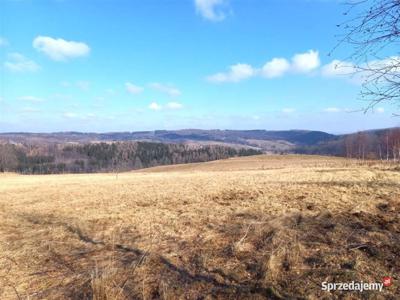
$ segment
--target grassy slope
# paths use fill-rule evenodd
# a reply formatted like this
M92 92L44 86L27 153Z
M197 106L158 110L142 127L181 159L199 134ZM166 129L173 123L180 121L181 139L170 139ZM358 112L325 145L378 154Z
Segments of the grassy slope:
M374 164L361 165L354 161L336 158L297 156L257 156L190 165L168 166L120 174L99 174L35 176L0 175L0 299L14 299L30 295L32 299L63 299L91 297L98 299L162 298L171 299L184 295L191 300L201 296L213 296L219 298L265 298L278 299L304 297L319 299L324 296L336 297L340 294L329 295L320 290L321 281L381 281L381 276L390 275L395 277L395 285L385 290L384 294L366 293L366 297L386 299L394 299L400 292L398 283L400 243L400 173L394 166ZM349 299L358 295L346 294Z

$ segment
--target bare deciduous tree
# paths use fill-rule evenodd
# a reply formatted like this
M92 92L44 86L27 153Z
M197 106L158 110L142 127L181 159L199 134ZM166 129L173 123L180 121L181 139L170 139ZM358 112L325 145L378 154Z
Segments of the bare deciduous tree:
M17 164L18 163L16 155L12 145L6 144L4 145L0 144L0 172L9 171L13 171Z
M381 102L390 102L398 104L400 100L400 0L360 0L358 1L348 2L349 8L345 15L349 16L349 20L337 26L344 28L345 34L341 36L338 46L343 43L351 44L354 48L354 52L347 59L351 61L356 74L362 82L362 89L361 94L362 98L368 101L366 111L372 108L377 104Z

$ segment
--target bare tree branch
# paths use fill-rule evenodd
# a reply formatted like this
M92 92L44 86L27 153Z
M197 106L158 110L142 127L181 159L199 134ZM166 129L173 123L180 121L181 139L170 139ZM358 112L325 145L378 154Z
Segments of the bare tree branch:
M365 111L369 110L379 103L384 102L396 103L400 107L400 11L400 0L361 0L363 1L347 2L348 10L343 14L353 17L338 26L344 29L345 33L339 37L339 42L336 48L345 43L353 46L355 51L346 59L354 62L354 72L359 75L362 83L361 97L369 103Z

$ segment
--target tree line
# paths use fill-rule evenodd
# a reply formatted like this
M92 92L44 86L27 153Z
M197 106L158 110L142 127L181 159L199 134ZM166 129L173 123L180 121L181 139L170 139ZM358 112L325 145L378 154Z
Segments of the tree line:
M340 156L350 158L364 160L383 160L400 161L400 128L395 128L388 130L372 131L370 132L366 131L342 136L336 139L310 146L303 146L295 149L296 153Z
M372 159L389 160L400 161L400 129L398 128L376 135L372 135L364 132L360 132L354 135L350 135L345 138L345 145L346 157L352 158L365 159Z
M74 144L50 144L42 145L20 144L0 144L0 172L16 172L24 174L50 174L69 173L114 172L131 170L163 165L202 162L238 156L245 156L261 154L258 150L245 148L239 149L219 145L191 146L184 144L169 144L149 142L113 142L107 143Z

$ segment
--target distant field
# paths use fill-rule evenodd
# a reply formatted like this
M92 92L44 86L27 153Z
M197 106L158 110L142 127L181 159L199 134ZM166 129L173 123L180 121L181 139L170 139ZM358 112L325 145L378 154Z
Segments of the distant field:
M399 299L400 249L400 165L372 162L366 163L340 158L292 155L288 156L255 156L195 164L168 166L117 174L97 174L24 176L12 174L0 174L0 299L276 299ZM321 290L321 282L347 282L352 281L381 282L383 276L393 276L394 284L380 292L366 291L362 293L328 293Z

